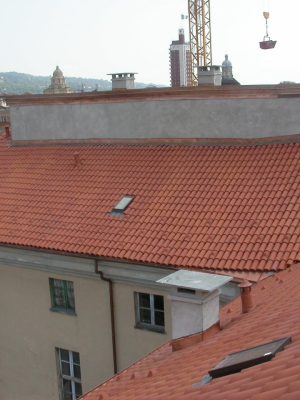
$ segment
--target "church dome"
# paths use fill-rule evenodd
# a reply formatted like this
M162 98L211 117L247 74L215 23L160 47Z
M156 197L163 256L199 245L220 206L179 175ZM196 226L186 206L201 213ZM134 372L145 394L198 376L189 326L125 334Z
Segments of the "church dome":
M73 92L71 88L66 84L65 79L63 73L58 66L57 66L51 78L51 83L49 87L44 90L45 95L46 94L56 94L67 93L71 93Z
M226 53L225 58L225 59L222 64L222 67L232 67L232 63L229 61L228 56Z
M63 73L58 66L57 66L54 72L53 73L53 77L59 78L63 78Z

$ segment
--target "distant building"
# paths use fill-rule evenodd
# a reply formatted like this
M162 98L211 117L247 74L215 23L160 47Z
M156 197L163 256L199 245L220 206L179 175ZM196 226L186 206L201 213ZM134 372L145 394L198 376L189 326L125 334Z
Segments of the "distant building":
M9 108L4 100L0 98L0 126L4 126L10 123L10 121Z
M51 83L49 87L48 88L44 90L44 94L56 94L73 93L73 90L66 84L65 79L63 73L58 66L57 66L55 70L51 79Z
M227 53L225 56L225 59L222 64L222 85L237 85L241 84L233 77L232 67L232 64L229 59Z
M170 46L170 63L171 85L173 87L188 86L192 86L192 73L190 53L190 48L189 43L185 42L184 29L179 29L179 39L171 42L173 43Z

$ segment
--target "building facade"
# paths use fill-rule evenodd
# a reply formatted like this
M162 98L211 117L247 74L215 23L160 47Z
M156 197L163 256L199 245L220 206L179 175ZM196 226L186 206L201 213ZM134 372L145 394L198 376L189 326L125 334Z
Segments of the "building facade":
M171 85L173 87L188 86L192 86L192 71L191 66L190 47L189 43L185 42L184 29L179 29L179 36L178 40L172 42L170 46L170 63Z
M0 296L1 308L1 376L0 397L9 400L21 399L26 400L57 400L74 399L110 377L170 339L170 314L167 294L154 281L169 273L168 271L145 271L141 265L139 268L111 263L99 263L98 268L103 274L103 280L95 270L94 260L52 254L48 253L0 247L1 292ZM148 308L138 304L139 297L151 310L150 301L160 302L160 313L163 317L156 323L147 317ZM113 311L111 307L109 284L108 279L113 282ZM140 321L139 310L143 310L143 322ZM118 269L123 271L123 276L119 274Z

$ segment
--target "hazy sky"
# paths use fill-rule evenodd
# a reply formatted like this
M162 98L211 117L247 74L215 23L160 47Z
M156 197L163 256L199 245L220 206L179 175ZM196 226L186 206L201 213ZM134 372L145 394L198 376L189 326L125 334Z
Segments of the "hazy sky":
M169 84L169 46L172 40L177 40L179 27L186 23L186 36L188 37L187 22L181 22L180 14L187 14L187 0L0 0L1 30L1 47L0 72L14 71L40 75L51 75L57 64L67 76L109 79L106 74L112 72L138 72L137 81L148 83ZM227 52L233 64L234 77L244 84L277 83L284 80L300 82L300 54L299 50L300 28L299 18L300 12L300 0L211 0L213 64L221 64ZM267 7L270 11L269 30L271 38L278 41L275 50L260 51L258 43L264 35L265 27L262 13Z

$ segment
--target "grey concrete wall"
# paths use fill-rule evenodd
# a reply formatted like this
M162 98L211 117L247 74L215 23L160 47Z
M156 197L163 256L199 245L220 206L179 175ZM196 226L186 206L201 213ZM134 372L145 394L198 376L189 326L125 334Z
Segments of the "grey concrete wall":
M300 133L300 98L252 99L226 99L155 100L149 101L81 104L16 106L11 106L11 117L13 140L72 139L105 138L117 139L172 138L252 138L276 136Z

